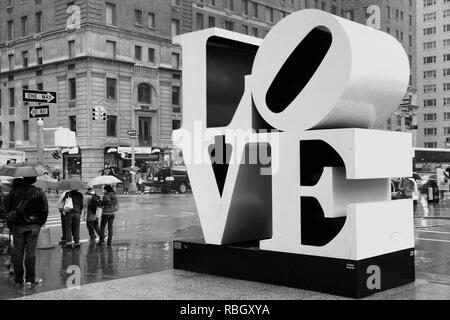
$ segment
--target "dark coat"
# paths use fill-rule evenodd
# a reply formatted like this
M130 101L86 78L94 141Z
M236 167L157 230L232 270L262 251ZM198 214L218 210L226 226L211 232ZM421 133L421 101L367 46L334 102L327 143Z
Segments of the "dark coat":
M103 197L102 202L102 209L103 207L102 215L115 214L116 210L116 206L118 203L117 197L115 193L113 192L106 192Z
M31 219L25 220L23 216L19 215L15 225L19 226L28 225L38 225L42 226L46 223L48 215L48 203L44 192L40 188L24 183L17 183L11 191L5 198L3 202L3 205L5 212L9 212L17 208L20 202L27 200L32 198L23 209L26 215ZM31 220L34 222L29 222Z
M72 198L73 205L73 209L68 212L65 213L67 214L75 214L73 213L82 214L83 204L84 199L83 194L75 190L73 190L66 193L65 198L70 197Z

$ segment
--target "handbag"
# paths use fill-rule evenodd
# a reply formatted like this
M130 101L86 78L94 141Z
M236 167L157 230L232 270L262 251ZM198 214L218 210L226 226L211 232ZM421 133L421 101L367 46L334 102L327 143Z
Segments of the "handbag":
M7 213L6 217L6 221L8 229L11 230L16 223L18 219L18 210L21 206L23 204L24 200L21 200L15 209L14 209Z
M67 213L68 212L74 209L73 205L73 201L71 197L69 197L71 196L67 197L64 204L63 211Z

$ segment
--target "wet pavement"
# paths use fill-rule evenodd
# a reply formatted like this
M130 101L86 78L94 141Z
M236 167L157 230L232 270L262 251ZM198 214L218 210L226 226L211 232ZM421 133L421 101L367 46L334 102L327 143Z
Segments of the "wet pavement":
M153 194L140 196L120 196L121 208L115 219L115 234L112 247L90 246L85 242L80 250L66 250L57 245L55 249L38 251L37 264L37 274L45 280L42 285L29 289L13 286L6 269L0 269L0 299L22 298L27 299L221 299L342 299L338 297L307 291L192 273L172 269L172 240L203 240L202 233L192 194ZM415 215L416 259L416 282L371 296L367 299L450 299L450 193L442 203L428 205L423 198ZM78 265L81 270L81 288L76 290L68 290L66 282L69 276L66 271L70 265ZM56 197L50 199L51 211L49 222L53 242L57 242L61 234L56 209ZM88 240L86 227L83 223L81 240ZM5 257L0 255L0 264L4 261Z
M172 240L177 239L199 239L203 238L192 194L159 194L155 193L150 195L141 195L119 196L120 209L115 218L113 243L111 247L92 245L88 244L88 232L84 222L81 226L80 239L82 244L81 249L66 249L57 244L61 236L61 227L59 215L57 211L57 199L56 195L49 196L50 211L47 226L51 231L51 240L56 245L54 249L37 251L36 271L38 276L44 280L42 284L32 289L21 286L14 285L7 269L3 267L7 257L0 255L0 299L9 299L68 287L66 283L70 275L66 271L69 266L74 265L79 266L81 270L81 284L86 284L152 273L172 268Z

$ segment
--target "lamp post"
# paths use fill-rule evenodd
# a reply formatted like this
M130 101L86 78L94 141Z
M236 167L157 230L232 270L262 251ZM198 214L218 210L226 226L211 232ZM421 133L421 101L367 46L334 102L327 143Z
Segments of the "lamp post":
M44 163L44 122L42 118L39 118L37 121L37 159L39 163Z

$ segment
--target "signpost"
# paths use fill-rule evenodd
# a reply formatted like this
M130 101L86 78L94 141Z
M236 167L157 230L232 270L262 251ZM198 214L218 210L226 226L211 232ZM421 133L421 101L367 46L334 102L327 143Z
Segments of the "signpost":
M23 90L23 101L26 102L48 103L57 103L57 98L56 92L47 91L27 90Z
M46 106L36 106L30 107L29 112L29 117L32 118L38 118L49 117L49 107L48 105Z

